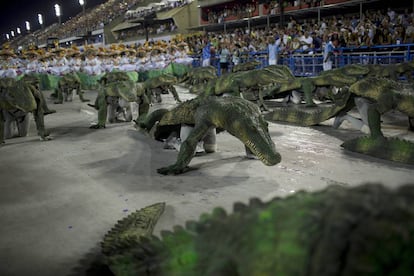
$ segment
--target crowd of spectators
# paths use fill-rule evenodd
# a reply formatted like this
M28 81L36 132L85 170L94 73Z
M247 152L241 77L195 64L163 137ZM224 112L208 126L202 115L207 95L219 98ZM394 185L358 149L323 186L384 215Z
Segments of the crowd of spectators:
M234 2L235 3L230 2L222 6L218 6L214 8L210 8L205 10L203 16L209 24L216 23L221 23L225 21L231 20L235 20L243 18L251 17L256 11L256 7L255 3L246 2L242 3ZM320 5L321 0L294 0L284 2L284 8L288 9L292 7L305 8L310 8L315 7ZM279 1L270 1L266 6L269 15L274 15L280 13Z
M117 32L116 33L116 39L121 42L130 40L133 38L140 38L145 37L145 29L143 25L139 25L139 26L124 30ZM151 36L160 35L170 33L174 33L176 29L177 31L177 27L174 23L174 22L171 22L167 23L158 23L152 24L148 28L148 35Z
M38 38L39 44L45 43L47 38L52 36L62 38L84 35L89 32L103 28L105 24L109 23L115 18L122 15L134 6L145 1L143 0L108 0L106 2L86 11L85 14L81 13L65 22L57 29L52 32L46 31L39 35Z
M261 28L240 28L227 33L223 32L208 33L206 39L213 44L212 50L218 49L220 44L224 43L230 47L231 51L246 52L255 52L266 51L270 40L276 40L279 48L279 55L288 55L294 53L303 53L310 54L321 52L324 46L333 34L339 37L340 46L353 49L362 48L366 50L375 45L390 45L414 43L414 14L407 9L397 12L389 7L387 10L367 10L360 19L357 14L331 16L324 18L318 23L316 18L297 22L292 16L288 21L286 27L281 27L277 25L265 26ZM195 36L187 41L195 53L200 53L203 46L203 38Z
M46 30L37 35L38 44L45 44L48 37L53 37L64 38L76 36L83 36L92 31L104 28L104 25L110 23L115 18L126 14L127 11L132 10L138 6L150 3L149 1L143 0L109 0L83 13L80 13L62 24L59 28L55 28L52 30ZM176 1L167 1L166 9L169 9L190 3L192 1L186 0L178 0ZM138 34L143 33L142 29L137 29L123 32L121 36L123 38L133 36L138 33ZM163 28L163 26L153 26L150 30L151 33L158 33L166 31L171 28ZM154 9L146 9L141 11L146 15L148 13L153 13Z
M229 3L228 5L220 6L210 9L206 10L206 12L203 16L207 16L207 20L209 24L216 23L222 23L230 18L235 19L240 19L248 17L251 17L256 10L256 5L249 3Z
M135 9L129 10L125 13L124 19L127 20L142 18L148 16L157 12L167 11L172 9L186 5L192 2L192 0L179 0L173 1L163 0L160 2L156 3L152 3L147 6L143 7L139 7Z

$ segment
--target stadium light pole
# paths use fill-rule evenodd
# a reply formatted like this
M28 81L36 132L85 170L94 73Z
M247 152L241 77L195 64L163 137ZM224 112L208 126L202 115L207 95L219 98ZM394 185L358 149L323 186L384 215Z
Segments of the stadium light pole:
M39 13L38 16L38 21L41 26L41 29L45 28L44 27L43 23L44 23L42 14Z
M55 4L54 6L56 17L57 15L59 22L59 26L61 23L61 14L62 16L61 12L61 8L59 4Z
M249 37L251 34L251 23L250 21L252 16L252 12L253 10L249 7L247 11L248 11L248 25Z
M85 14L85 10L86 0L79 0L79 3L82 7L82 13Z
M25 24L27 32L30 32L31 28L30 23L29 21L25 21Z

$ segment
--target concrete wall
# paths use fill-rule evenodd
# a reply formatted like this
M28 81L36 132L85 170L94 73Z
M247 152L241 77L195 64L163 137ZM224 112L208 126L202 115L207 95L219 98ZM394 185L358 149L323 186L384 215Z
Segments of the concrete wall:
M206 7L214 5L223 3L235 1L233 0L197 0L199 1L195 1L193 2L198 2L197 6L198 4L201 7Z
M193 1L192 3L186 6L180 11L173 16L174 21L178 28L180 32L184 33L188 31L189 28L199 26L199 10L198 6L197 1Z

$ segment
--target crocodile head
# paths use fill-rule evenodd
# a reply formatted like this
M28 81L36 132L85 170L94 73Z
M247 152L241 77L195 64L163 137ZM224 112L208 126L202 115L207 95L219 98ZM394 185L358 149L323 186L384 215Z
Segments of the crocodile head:
M133 102L137 100L137 94L138 92L136 83L130 80L126 80L124 81L120 81L116 82L108 83L104 86L104 91L106 96L111 96L120 97L129 102Z
M2 89L1 94L1 99L5 101L9 106L25 112L30 112L36 109L37 105L35 98L32 93L31 89L35 89L32 85L27 84L23 81L17 81L14 85L6 89Z
M268 129L268 124L262 116L258 107L254 104L239 98L228 97L232 102L231 104L232 108L225 111L228 117L228 121L225 128L228 132L243 142L251 151L254 154L266 165L271 166L275 165L281 161L281 156L276 150L275 145L270 136Z
M158 77L158 79L159 81L164 83L167 84L173 84L177 83L177 79L174 75L168 74L163 74Z

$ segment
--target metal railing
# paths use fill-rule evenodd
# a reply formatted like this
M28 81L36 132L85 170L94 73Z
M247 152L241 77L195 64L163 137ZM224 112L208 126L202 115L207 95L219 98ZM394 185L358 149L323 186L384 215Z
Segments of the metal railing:
M338 68L350 64L390 64L399 63L412 60L414 52L414 44L398 44L394 45L385 45L368 47L348 48L339 48L334 60L333 68ZM288 66L295 76L317 76L323 69L323 54L319 51L313 51L316 53L309 54L298 51L287 55L279 55L278 64ZM263 68L268 66L268 55L266 50L259 52L249 52L241 53L241 63L256 60L261 62L257 68ZM219 60L219 56L216 55L211 58L211 64L217 68L217 75L221 75ZM202 63L200 55L194 55L193 67L200 67ZM229 70L234 66L230 63Z

